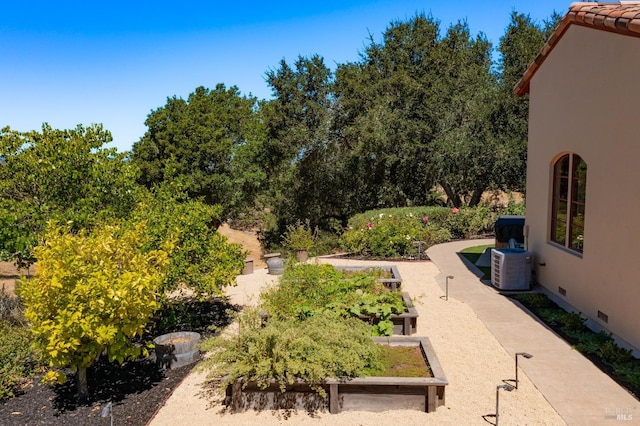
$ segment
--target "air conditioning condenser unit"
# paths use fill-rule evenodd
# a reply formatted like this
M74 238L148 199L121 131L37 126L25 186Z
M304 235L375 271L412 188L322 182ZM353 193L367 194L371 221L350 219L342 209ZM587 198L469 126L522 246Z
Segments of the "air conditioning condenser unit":
M502 290L530 290L532 253L523 249L511 248L502 248L500 249L493 249L491 253L491 272L492 284L496 287Z

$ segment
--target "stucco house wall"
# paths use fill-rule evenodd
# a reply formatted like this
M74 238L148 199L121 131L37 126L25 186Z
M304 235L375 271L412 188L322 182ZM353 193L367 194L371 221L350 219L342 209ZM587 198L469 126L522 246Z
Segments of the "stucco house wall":
M577 25L570 25L529 81L530 104L526 204L526 222L529 231L528 248L534 253L536 278L539 284L598 325L612 332L622 341L640 352L640 216L640 38ZM587 165L584 242L583 254L566 249L550 241L550 230L553 164L561 155L570 152L580 155ZM598 318L598 310L608 316L607 323ZM566 290L566 295L559 294L559 286Z

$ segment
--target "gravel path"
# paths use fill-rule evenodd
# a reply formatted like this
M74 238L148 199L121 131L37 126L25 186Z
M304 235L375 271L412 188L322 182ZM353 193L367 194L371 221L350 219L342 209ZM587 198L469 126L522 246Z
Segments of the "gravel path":
M387 425L395 423L406 425L482 425L495 424L496 386L514 377L514 361L467 305L450 297L448 301L442 300L443 293L434 278L441 272L432 262L380 262L326 258L319 262L341 265L370 265L397 264L403 280L403 289L413 297L419 314L417 335L427 335L431 341L449 382L446 391L446 404L433 413L410 410L398 410L375 413L369 412L344 412L334 415L322 412L311 415L304 411L288 412L281 410L249 411L233 414L225 413L218 397L209 385L205 385L204 374L193 371L182 383L151 422L152 426L187 424L191 426L216 424L225 425ZM519 390L511 392L500 391L500 425L565 425L563 421L524 373L519 371ZM233 304L256 304L261 287L277 278L266 274L266 269L258 269L252 275L238 276L238 286L227 290Z

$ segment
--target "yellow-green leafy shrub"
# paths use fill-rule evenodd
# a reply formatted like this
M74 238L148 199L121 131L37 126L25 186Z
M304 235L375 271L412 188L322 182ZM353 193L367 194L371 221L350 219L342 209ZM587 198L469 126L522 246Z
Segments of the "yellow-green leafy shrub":
M162 268L167 259L166 251L143 251L145 230L142 223L133 230L121 231L117 226L98 226L91 232L70 233L69 228L50 223L41 244L34 249L39 262L36 277L20 282L19 293L25 304L24 315L29 324L34 340L34 347L50 367L69 367L77 373L79 399L87 398L86 371L104 351L111 362L121 362L147 353L147 349L134 344L130 338L142 335L149 320L159 305L157 294L163 275ZM59 371L55 369L46 374L45 379L63 381L67 378Z

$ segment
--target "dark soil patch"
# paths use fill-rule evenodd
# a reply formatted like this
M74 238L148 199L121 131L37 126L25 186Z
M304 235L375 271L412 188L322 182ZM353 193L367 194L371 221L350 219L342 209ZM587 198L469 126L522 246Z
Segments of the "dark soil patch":
M195 364L172 370L161 371L156 366L155 362L146 358L134 361L127 362L120 366L101 360L89 369L88 374L89 389L91 393L90 399L86 404L80 405L76 402L76 389L73 376L63 385L50 386L39 383L39 378L32 379L23 390L21 394L0 404L0 417L2 425L110 425L110 417L102 418L101 414L104 407L111 401L114 424L123 425L146 425L184 378Z
M0 402L0 422L1 426L27 425L110 425L110 417L100 417L103 410L111 401L112 405L113 423L119 425L146 425L196 364L191 364L177 369L165 370L158 368L153 357L142 358L119 365L110 363L105 359L98 360L87 372L90 397L88 403L80 404L76 401L75 376L69 372L67 382L61 385L49 386L40 383L40 377L30 378L15 397ZM151 327L154 336L175 331L189 330L199 332L205 336L214 334L208 327L212 325L222 328L230 323L229 312L239 310L239 306L231 305L221 298L209 301L192 301L168 308L160 313L156 319L156 323ZM152 339L150 335L141 340Z

